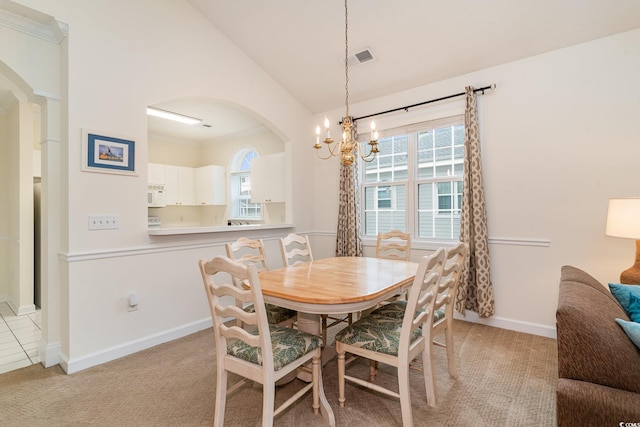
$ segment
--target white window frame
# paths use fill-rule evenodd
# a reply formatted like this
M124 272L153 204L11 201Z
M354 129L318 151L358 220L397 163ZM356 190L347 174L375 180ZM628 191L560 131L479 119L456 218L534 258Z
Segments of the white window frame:
M418 233L418 190L420 184L432 184L435 188L433 194L434 217L451 217L452 213L440 211L439 204L438 183L443 182L452 182L453 205L451 210L455 219L459 222L460 212L459 199L456 195L457 180L451 178L458 177L462 180L461 174L456 175L454 170L450 176L426 178L417 178L417 137L418 133L449 126L464 124L464 116L460 114L456 114L449 116L398 127L383 131L379 139L389 136L408 135L407 150L407 179L403 180L365 183L366 171L366 164L361 163L361 182L360 187L362 212L361 217L362 228L361 233L364 239L375 239L375 234L365 235L366 217L366 188L390 186L396 191L397 186L404 186L406 196L405 231L412 233L412 242L419 244L422 242L427 244L436 243L450 244L459 237L453 235L450 239L439 237L434 238L420 237ZM396 205L395 191L393 191L392 200L394 209ZM455 161L447 161L457 165L463 162L463 158ZM359 135L359 140L368 140L368 135ZM376 214L376 235L378 231L379 221ZM379 191L375 191L375 207L378 203L377 196ZM384 211L384 209L377 209L376 212Z
M242 186L240 180L244 177L251 179L251 171L246 169L246 165L243 164L247 156L251 153L255 153L255 159L260 155L254 147L244 147L237 151L233 157L230 169L229 184L231 211L230 220L263 220L263 214L262 205L259 203L251 203L250 189L248 195L236 194L236 187ZM242 213L248 210L239 203L243 201L249 205L257 211L257 215L249 215Z

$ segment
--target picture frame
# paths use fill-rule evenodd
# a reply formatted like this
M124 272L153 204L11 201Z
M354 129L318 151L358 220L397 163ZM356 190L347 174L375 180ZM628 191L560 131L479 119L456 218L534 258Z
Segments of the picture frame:
M137 176L135 145L135 140L127 137L86 129L82 129L82 170L86 172L94 172Z

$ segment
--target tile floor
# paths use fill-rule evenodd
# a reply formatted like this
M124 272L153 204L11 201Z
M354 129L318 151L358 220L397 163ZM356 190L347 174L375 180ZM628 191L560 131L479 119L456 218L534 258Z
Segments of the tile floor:
M14 313L6 302L0 302L0 374L31 365L39 362L38 348L41 335L41 313L39 310L33 313L18 316Z

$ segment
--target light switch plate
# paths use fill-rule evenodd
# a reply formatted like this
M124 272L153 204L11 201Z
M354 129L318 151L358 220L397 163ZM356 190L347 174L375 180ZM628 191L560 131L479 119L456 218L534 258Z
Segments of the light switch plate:
M92 230L119 229L119 215L89 215L88 222L88 229Z

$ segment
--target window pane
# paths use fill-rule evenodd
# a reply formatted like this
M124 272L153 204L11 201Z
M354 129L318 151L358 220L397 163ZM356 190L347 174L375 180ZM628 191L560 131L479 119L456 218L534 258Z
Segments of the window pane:
M394 229L405 231L406 227L406 187L403 185L395 185L391 186L379 186L365 187L364 194L365 194L364 201L365 210L364 217L364 225L365 235L375 236L380 232L390 231Z
M407 179L408 155L407 156L408 136L404 135L388 137L379 139L379 147L380 152L373 161L365 163L364 170L364 183L387 182L391 182L405 180Z
M230 192L231 214L231 218L238 218L259 219L262 217L261 212L261 203L250 203L251 191L251 178L250 174L251 166L251 160L259 156L256 151L247 151L243 157L235 159L231 169L233 172L230 177Z
M396 229L405 230L408 223L418 239L452 240L459 236L459 222L462 197L462 178L464 171L464 127L461 115L454 120L461 120L457 124L428 129L429 123L425 124L424 129L412 133L387 136L379 140L379 147L382 153L372 162L364 164L363 179L364 231L365 235L373 236L380 232ZM411 212L407 210L407 206L412 206Z

